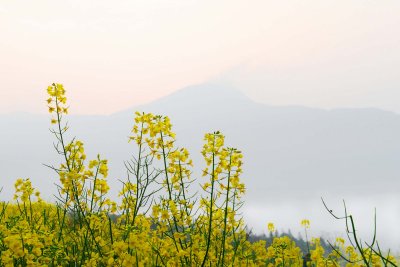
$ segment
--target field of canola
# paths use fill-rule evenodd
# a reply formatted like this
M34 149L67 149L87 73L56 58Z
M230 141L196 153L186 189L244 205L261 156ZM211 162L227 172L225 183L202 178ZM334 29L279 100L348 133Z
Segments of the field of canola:
M108 173L107 160L100 157L90 160L86 158L84 144L77 139L66 140L67 125L65 118L68 112L65 90L61 84L53 84L47 88L49 97L47 101L51 115L52 131L56 139L56 151L63 163L58 166L50 166L55 172L59 180L57 188L58 195L56 203L47 203L40 198L40 192L34 188L29 179L18 179L15 184L14 200L0 203L0 266L278 266L396 266L395 258L369 247L361 247L339 238L332 244L334 248L330 254L324 251L318 238L312 238L309 243L309 251L303 253L289 237L277 237L267 246L266 241L250 242L240 212L245 186L240 179L242 171L242 152L234 148L225 147L223 135L219 132L206 133L202 152L205 162L203 177L197 180L191 177L192 162L188 151L184 148L175 147L175 135L168 117L136 112L130 139L137 147L134 159L126 164L128 175L121 184L120 200L115 201L107 197L108 190L107 177ZM192 192L194 183L201 183L201 192ZM271 223L266 224L266 228L273 233L275 226ZM308 220L302 220L306 232L310 224Z

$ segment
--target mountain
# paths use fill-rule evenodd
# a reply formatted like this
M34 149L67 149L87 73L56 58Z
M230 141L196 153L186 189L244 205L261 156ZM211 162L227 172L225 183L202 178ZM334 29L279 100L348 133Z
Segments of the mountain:
M146 111L170 116L177 136L177 145L189 148L195 163L195 177L204 165L200 155L204 133L219 130L225 134L227 145L236 147L243 151L245 163L243 178L247 187L245 215L257 229L262 228L268 218L277 217L284 221L305 216L318 218L316 214L327 215L317 230L332 219L324 211L319 199L322 195L336 205L341 199L354 200L353 209L363 211L361 204L370 205L367 214L361 214L362 219L372 217L373 206L381 207L386 217L383 221L389 221L384 228L395 236L400 237L400 232L395 226L400 222L398 190L400 183L399 175L400 145L400 115L390 112L372 108L358 109L337 109L327 110L294 106L273 106L256 103L237 90L219 85L205 84L186 88L149 104L133 108L107 116L69 116L70 137L76 137L85 143L89 157L93 158L99 153L110 161L110 172L111 194L115 196L126 174L123 163L135 153L135 145L126 143L133 124L134 111ZM42 163L57 165L61 159L54 151L52 143L54 139L49 131L49 116L20 113L0 115L0 179L3 190L0 199L11 199L14 180L19 177L30 177L46 198L51 199L57 178L51 170L43 166ZM394 213L389 211L390 206L398 210Z

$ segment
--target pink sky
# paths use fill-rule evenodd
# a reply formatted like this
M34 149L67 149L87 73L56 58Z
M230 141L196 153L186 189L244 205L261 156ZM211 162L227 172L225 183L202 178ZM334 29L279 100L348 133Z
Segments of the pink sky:
M181 0L111 1L107 0L85 1L38 0L34 1L2 0L0 6L0 113L19 111L36 112L45 112L45 87L53 81L64 83L70 100L72 113L107 114L153 100L188 85L214 80L232 83L255 99L272 104L298 104L322 107L349 106L374 106L395 110L400 109L393 101L398 94L400 98L398 71L400 64L400 36L397 31L400 25L400 2L395 0L382 1L340 0L282 0L276 1L260 0L248 1L226 0Z

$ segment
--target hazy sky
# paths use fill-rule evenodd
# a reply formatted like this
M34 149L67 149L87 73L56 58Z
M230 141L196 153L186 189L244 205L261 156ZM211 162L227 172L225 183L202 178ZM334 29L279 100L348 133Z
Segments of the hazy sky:
M210 81L232 84L259 101L276 105L296 104L317 107L335 107L372 106L400 112L400 15L400 0L272 0L239 1L235 0L173 0L111 1L107 0L85 1L38 0L34 1L0 0L0 114L16 111L45 112L45 86L54 81L64 83L68 91L73 113L110 113L160 97L188 85Z

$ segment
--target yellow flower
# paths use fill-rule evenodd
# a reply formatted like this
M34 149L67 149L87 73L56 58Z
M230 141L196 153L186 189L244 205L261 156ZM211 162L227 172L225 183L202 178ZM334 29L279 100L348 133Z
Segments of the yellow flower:
M303 226L305 228L309 228L310 227L310 223L308 219L303 219L301 222L301 226Z
M275 231L275 227L273 223L271 222L269 222L267 226L269 232L271 232L271 233Z
M163 220L167 220L169 218L169 214L167 210L162 210L161 213L161 219Z

